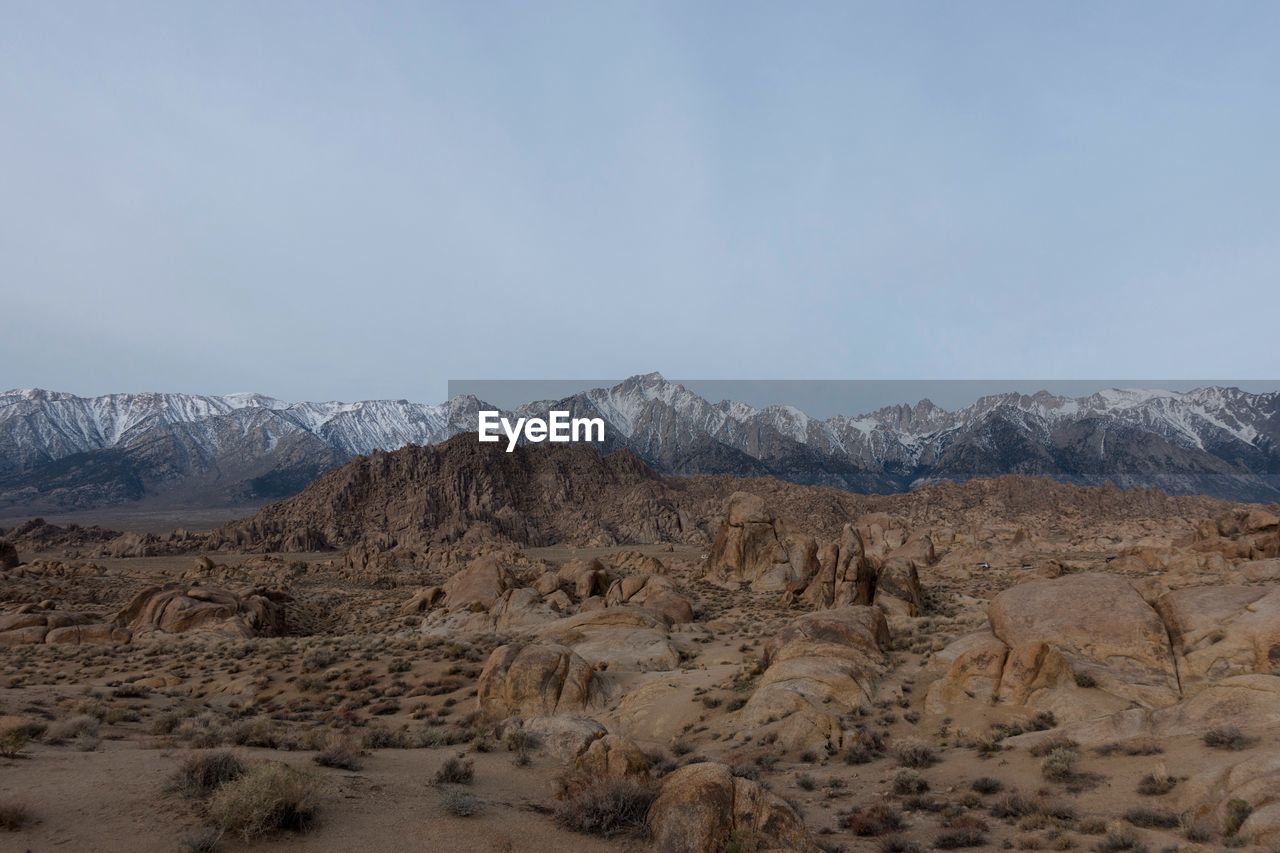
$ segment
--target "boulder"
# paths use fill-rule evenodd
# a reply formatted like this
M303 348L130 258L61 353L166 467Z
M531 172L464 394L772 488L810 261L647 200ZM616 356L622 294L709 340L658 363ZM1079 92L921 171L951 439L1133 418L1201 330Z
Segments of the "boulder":
M1168 629L1168 633L1177 657L1183 695L1191 695L1209 681L1240 674L1270 673L1280 668L1280 587L1270 586L1223 585L1185 588L1169 592L1158 599L1156 608Z
M483 715L493 719L504 719L511 716L531 717L582 712L598 698L593 685L594 671L590 664L568 647L545 643L503 645L492 651L477 681L478 706Z
M762 497L743 492L734 492L725 504L725 519L716 536L706 562L705 575L712 580L732 585L749 584L755 591L782 591L792 586L805 584L818 569L816 541L806 534L788 534L782 520L774 518L767 508Z
M673 772L663 779L660 793L648 812L648 823L655 848L663 853L715 853L727 849L731 840L750 838L762 849L780 849L802 853L815 853L820 849L806 830L799 814L785 801L753 781L735 777L726 765L708 762L689 765Z
M467 567L450 577L443 585L443 606L450 611L468 610L476 612L488 610L511 585L510 573L502 563L500 555L486 555L472 561Z
M591 741L587 747L577 755L574 765L576 771L593 777L617 779L638 776L648 776L650 767L649 759L636 743L629 738L612 734L607 734Z
M581 716L540 716L524 720L523 730L536 737L546 752L561 762L571 762L589 748L591 744L606 736L606 729L599 723L593 719Z
M444 590L437 585L418 589L413 596L400 608L399 615L406 616L429 610L440 602L444 596Z
M680 654L669 639L670 620L660 612L646 608L620 606L592 610L557 620L543 627L537 634L540 641L568 647L592 664L614 671L662 671L675 669L679 664Z
M195 631L244 638L284 635L286 630L283 602L290 598L287 594L273 590L255 589L239 594L224 589L184 583L173 583L140 591L115 617L113 623L118 627L130 629L135 637L156 634L175 634Z
M1069 690L1081 683L1091 684L1123 705L1130 703L1152 708L1174 704L1181 696L1167 631L1158 614L1126 578L1110 574L1086 573L1017 584L995 596L987 612L993 635L1009 648L997 693L999 701L1017 705L1051 706L1054 691ZM1115 703L1107 702L1100 708L1088 702L1074 709L1060 709L1075 717L1113 709Z
M1254 845L1274 848L1280 841L1280 753L1268 751L1222 768L1214 768L1198 773L1181 786L1179 798L1184 812L1194 821L1221 831L1228 820L1232 800L1250 804L1251 811L1239 826L1236 836Z
M840 718L856 707L872 705L877 682L887 666L885 654L890 638L884 614L878 607L856 606L810 613L793 620L765 648L766 669L757 688L741 711L728 720L735 733L768 731L776 735L779 744L787 750L839 749L847 738Z
M802 592L801 599L807 604L820 608L870 604L875 582L875 573L873 565L866 557L862 536L854 526L846 524L842 530L839 541L823 548L818 558L819 568Z

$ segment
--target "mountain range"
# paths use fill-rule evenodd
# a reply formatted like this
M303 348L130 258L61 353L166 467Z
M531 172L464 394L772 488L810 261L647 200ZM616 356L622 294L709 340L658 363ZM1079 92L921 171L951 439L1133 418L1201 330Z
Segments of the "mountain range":
M865 492L896 492L929 482L1006 474L1046 475L1065 482L1158 487L1171 494L1204 494L1239 500L1280 501L1280 393L1254 394L1223 386L1188 391L1109 390L1078 398L1048 394L995 394L953 411L924 400L859 415L817 419L785 404L758 408L735 401L711 402L658 374L646 374L559 400L529 402L507 415L540 415L554 408L606 420L605 452L626 447L661 473L763 476ZM405 401L289 403L254 393L219 396L149 393L85 397L33 388L0 393L0 512L10 515L132 504L207 507L261 502L294 494L316 477L359 455L416 444L437 444L458 433L475 430L478 410L492 407L469 395L432 405Z

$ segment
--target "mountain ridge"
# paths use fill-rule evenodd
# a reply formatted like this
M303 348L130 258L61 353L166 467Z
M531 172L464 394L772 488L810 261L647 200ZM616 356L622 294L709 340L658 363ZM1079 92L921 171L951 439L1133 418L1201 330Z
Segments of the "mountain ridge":
M763 475L863 492L901 492L926 483L1012 473L1049 476L1067 482L1159 487L1173 494L1201 493L1233 499L1271 501L1280 498L1280 392L1258 394L1211 385L1185 392L1150 389L1110 389L1079 397L1011 392L986 395L968 406L949 410L925 400L882 407L872 412L819 419L783 403L758 408L738 401L712 402L654 372L552 401L529 402L507 414L534 416L555 408L606 419L606 451L630 449L661 473ZM286 402L264 394L194 395L166 393L114 394L90 397L40 389L17 389L0 394L0 507L9 511L45 511L115 505L151 498L191 505L219 505L284 497L354 457L415 444L432 445L475 428L477 410L491 407L472 396L458 396L435 405L398 400Z

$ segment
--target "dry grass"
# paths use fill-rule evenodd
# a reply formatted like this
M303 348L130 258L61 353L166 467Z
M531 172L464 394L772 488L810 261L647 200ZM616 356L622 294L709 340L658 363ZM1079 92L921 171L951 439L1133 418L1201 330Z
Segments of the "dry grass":
M434 778L435 784L471 784L474 779L474 764L470 761L459 756L448 758L435 774Z
M219 788L210 801L209 812L216 825L223 831L248 841L279 831L306 831L312 824L318 809L319 784L314 776L283 764L271 762L253 766L243 775Z
M190 798L203 798L210 795L223 785L241 777L246 771L246 767L239 757L230 751L194 753L185 757L166 785L166 791Z
M19 831L33 822L34 818L29 808L24 804L12 802L2 802L0 806L0 829L11 832Z
M604 837L643 833L647 811L657 795L657 784L648 779L627 778L623 779L599 779L571 788L557 808L554 816L560 825L572 831Z

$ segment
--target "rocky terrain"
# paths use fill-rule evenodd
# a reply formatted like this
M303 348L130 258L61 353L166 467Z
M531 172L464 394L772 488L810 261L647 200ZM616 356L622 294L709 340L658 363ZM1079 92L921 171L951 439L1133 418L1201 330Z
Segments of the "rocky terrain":
M819 420L785 404L758 409L735 400L713 403L655 373L558 400L526 403L513 416L544 416L551 408L606 421L605 453L626 448L662 474L764 476L867 493L893 493L930 482L1012 474L1048 476L1066 483L1160 488L1171 494L1209 494L1232 500L1280 500L1280 393L1250 394L1234 388L1208 387L1189 392L1111 389L1080 398L1009 393L988 396L952 412L925 401ZM153 508L243 506L294 494L317 476L363 453L439 443L459 433L477 429L476 410L494 407L466 395L435 405L398 401L287 403L261 395L116 394L92 398L28 388L0 394L0 517L114 506Z
M604 456L582 447L525 447L509 455L461 436L443 444L359 457L252 517L212 530L145 534L32 522L0 532L0 849L185 850L368 849L749 851L989 849L1169 850L1276 849L1280 840L1280 507L1017 477L938 483L906 494L871 496L763 477L663 477L627 448Z

